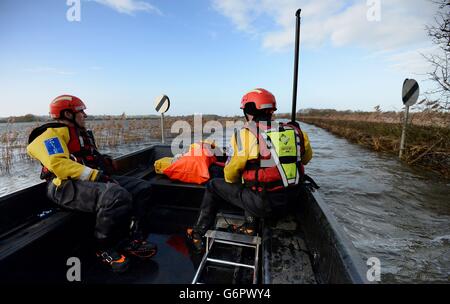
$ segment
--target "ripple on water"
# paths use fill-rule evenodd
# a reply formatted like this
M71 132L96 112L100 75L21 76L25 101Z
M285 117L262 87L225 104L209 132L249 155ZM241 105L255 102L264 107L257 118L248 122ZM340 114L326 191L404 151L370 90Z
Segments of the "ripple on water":
M449 183L435 178L430 175L408 167L390 156L379 153L374 153L364 148L350 144L344 139L337 139L329 133L320 129L313 128L314 136L310 136L312 147L316 152L314 161L307 168L307 174L317 178L321 187L320 191L325 201L356 247L364 258L375 256L381 260L383 282L438 282L448 279L449 270L450 246L448 239L450 232L450 206L448 198L450 194ZM310 134L309 125L304 125L303 129Z

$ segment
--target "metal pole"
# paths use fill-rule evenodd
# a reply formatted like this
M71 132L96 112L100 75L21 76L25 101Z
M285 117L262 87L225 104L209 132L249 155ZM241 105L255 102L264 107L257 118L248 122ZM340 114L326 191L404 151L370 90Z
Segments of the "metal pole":
M296 112L297 92L298 76L299 54L300 32L300 23L301 19L300 15L301 13L301 9L298 9L296 13L296 26L295 47L295 51L294 72L293 89L292 110L291 117L291 121L294 122L296 121Z
M164 136L164 113L161 113L161 140L163 144L165 143Z
M404 118L404 122L402 132L400 146L399 156L400 160L402 158L405 144L405 140L407 124L409 113L409 106L406 106Z

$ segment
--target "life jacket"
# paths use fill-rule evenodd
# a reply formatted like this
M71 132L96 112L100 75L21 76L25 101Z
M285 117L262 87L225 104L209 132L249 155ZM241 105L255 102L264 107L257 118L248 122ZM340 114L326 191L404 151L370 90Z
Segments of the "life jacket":
M33 130L30 135L28 142L30 143L37 137L49 128L53 128L68 127L70 139L67 145L71 159L86 166L94 169L98 169L104 165L104 161L102 156L98 151L93 134L91 130L86 130L74 127L61 123L47 123ZM56 176L50 171L46 167L42 166L40 178L47 180L53 179Z
M269 125L257 122L250 122L243 127L247 129L257 138L259 150L258 158L252 160L248 160L242 175L245 186L260 192L265 191L278 191L282 189L295 186L303 181L304 173L304 168L301 159L305 152L303 134L300 128L292 124L273 122Z
M70 140L67 145L72 159L88 167L96 169L101 165L101 155L98 151L93 134L91 130L80 129L75 127L69 127Z

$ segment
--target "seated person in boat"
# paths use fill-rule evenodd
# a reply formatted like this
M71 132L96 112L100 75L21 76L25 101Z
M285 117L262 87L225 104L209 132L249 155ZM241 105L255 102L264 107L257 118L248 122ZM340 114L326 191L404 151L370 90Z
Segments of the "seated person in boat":
M231 139L231 148L228 154L228 160L224 169L224 178L216 178L209 181L201 205L201 209L195 226L188 230L188 236L197 251L202 249L202 238L206 232L214 224L216 215L219 208L223 203L229 203L244 209L245 217L245 223L236 231L251 235L255 233L257 219L267 217L286 209L289 204L298 201L300 189L299 184L303 182L304 172L304 167L312 157L312 151L307 134L301 130L297 123L279 123L272 120L272 115L276 108L275 96L265 89L254 89L243 96L240 107L243 111L247 122L241 130L235 132Z
M142 258L149 258L156 254L157 249L155 245L146 241L146 236L141 226L146 207L150 204L151 184L145 180L124 176L112 175L114 171L114 163L111 158L100 153L97 149L92 131L86 129L86 115L84 111L86 107L81 99L67 94L54 98L50 105L50 115L56 122L46 124L33 130L30 136L27 151L29 155L40 161L42 165L41 178L47 180L47 196L56 204L66 209L92 213L96 214L96 220L94 236L97 242L96 254L98 258L116 272L124 272L128 267L130 254Z

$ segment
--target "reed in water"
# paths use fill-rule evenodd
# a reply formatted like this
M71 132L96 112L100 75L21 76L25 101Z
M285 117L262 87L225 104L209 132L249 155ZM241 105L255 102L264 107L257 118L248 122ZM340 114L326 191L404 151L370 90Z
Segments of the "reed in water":
M397 157L399 150L403 121L403 113L388 112L384 113L379 111L371 112L358 112L327 110L314 110L307 113L299 114L298 119L303 122L325 129L334 134L345 138L352 142L362 145L376 151L389 153ZM410 122L408 126L403 161L412 166L416 166L430 170L450 180L450 113L432 112L424 112L412 113Z

